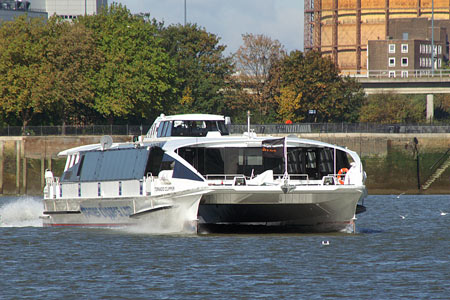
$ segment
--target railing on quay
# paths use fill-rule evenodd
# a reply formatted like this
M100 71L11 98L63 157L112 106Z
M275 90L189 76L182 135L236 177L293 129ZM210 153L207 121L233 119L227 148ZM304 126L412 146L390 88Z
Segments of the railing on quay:
M390 124L368 123L299 123L290 125L280 124L254 125L249 126L251 130L258 134L280 134L313 133L450 133L450 125L426 125ZM247 125L230 125L230 133L234 134L244 132L248 130Z
M393 133L450 133L450 125L431 125L389 124L367 123L298 123L296 124L279 124L251 125L250 130L258 134L288 134L311 133L384 133L388 134ZM0 136L66 136L85 135L127 135L132 136L141 135L145 135L151 126L149 125L89 125L87 126L29 126L25 128L18 126L6 126L0 128ZM229 125L229 130L231 134L241 134L248 131L247 125Z
M390 79L400 78L404 79L409 78L434 78L438 79L446 78L446 79L450 77L450 69L436 69L433 71L430 69L415 69L411 70L405 69L388 69L384 70L341 70L341 75L346 76L358 78L392 78Z
M84 126L29 126L25 127L17 126L6 126L0 128L0 136L48 136L67 135L71 136L76 135L141 135L146 134L150 127L150 125L146 126L142 125L86 125Z

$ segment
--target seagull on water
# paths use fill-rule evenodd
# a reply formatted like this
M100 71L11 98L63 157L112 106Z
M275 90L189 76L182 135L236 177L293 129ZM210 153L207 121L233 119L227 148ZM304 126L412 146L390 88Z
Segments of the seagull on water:
M322 245L326 246L330 245L329 241L328 240L326 241L322 241Z
M447 215L448 213L441 210L440 211L440 215L443 216Z
M398 215L403 219L405 219L407 216L408 215Z
M401 196L405 194L407 192L404 192L398 195L397 196L396 198L399 199L400 197Z

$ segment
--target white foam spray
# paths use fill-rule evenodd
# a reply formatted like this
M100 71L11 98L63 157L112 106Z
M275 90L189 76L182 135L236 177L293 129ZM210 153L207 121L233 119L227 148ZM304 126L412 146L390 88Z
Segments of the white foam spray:
M196 226L196 221L198 206L187 207L180 204L169 209L166 209L150 213L139 219L136 224L122 229L128 232L138 234L159 234L163 235L172 234L195 234L197 229Z
M25 196L23 197L17 198L0 206L0 227L42 227L42 220L38 217L42 216L43 210L43 202L39 199Z

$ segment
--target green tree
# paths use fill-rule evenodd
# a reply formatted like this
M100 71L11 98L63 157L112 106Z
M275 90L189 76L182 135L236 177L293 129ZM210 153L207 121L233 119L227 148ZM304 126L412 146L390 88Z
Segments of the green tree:
M96 46L92 31L86 28L83 24L67 22L57 18L49 18L48 26L55 36L54 41L49 48L47 58L52 68L53 88L51 92L51 99L53 103L53 109L61 118L62 124L86 123L90 123L89 117L92 113L94 105L94 83L92 80L100 70L100 66L103 61L103 57Z
M415 99L405 95L389 93L377 94L369 96L361 109L360 116L360 122L374 122L387 124L406 123L416 123L424 121L425 111L425 104L423 100Z
M219 45L219 38L194 24L188 24L184 26L178 24L160 28L164 47L176 65L176 73L178 78L176 84L178 104L174 106L170 112L175 113L187 113L191 112L212 113L223 113L225 108L224 105L224 92L227 88L227 81L232 72L233 66L231 59L223 55L226 46Z
M0 108L5 115L12 115L19 119L25 128L35 116L49 108L51 104L49 97L52 87L53 80L51 66L46 60L47 49L52 42L52 37L44 20L39 18L28 18L25 14L10 22L4 22L0 28Z
M158 33L158 27L143 16L133 16L128 9L119 4L114 3L108 7L104 9L97 15L79 17L77 21L94 32L97 44L104 57L104 61L98 73L94 76L95 94L94 109L111 123L116 119L126 119L133 118L136 122L154 118L162 111L168 110L175 96L175 73L170 61L169 57L162 47L162 40Z
M360 108L364 98L364 92L354 79L346 77L339 76L339 71L330 59L326 57L322 57L320 53L316 51L310 51L305 54L299 51L293 51L288 56L283 59L281 66L281 79L280 92L276 99L279 105L278 109L280 121L288 119L297 122L305 121L322 122L334 122L343 121L350 122L357 121ZM309 115L310 109L316 113Z

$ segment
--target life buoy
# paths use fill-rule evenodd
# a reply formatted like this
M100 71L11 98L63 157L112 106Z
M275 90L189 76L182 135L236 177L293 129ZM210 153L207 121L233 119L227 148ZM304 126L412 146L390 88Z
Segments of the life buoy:
M345 175L347 174L348 170L347 168L341 168L338 173L337 179L340 184L344 184Z

